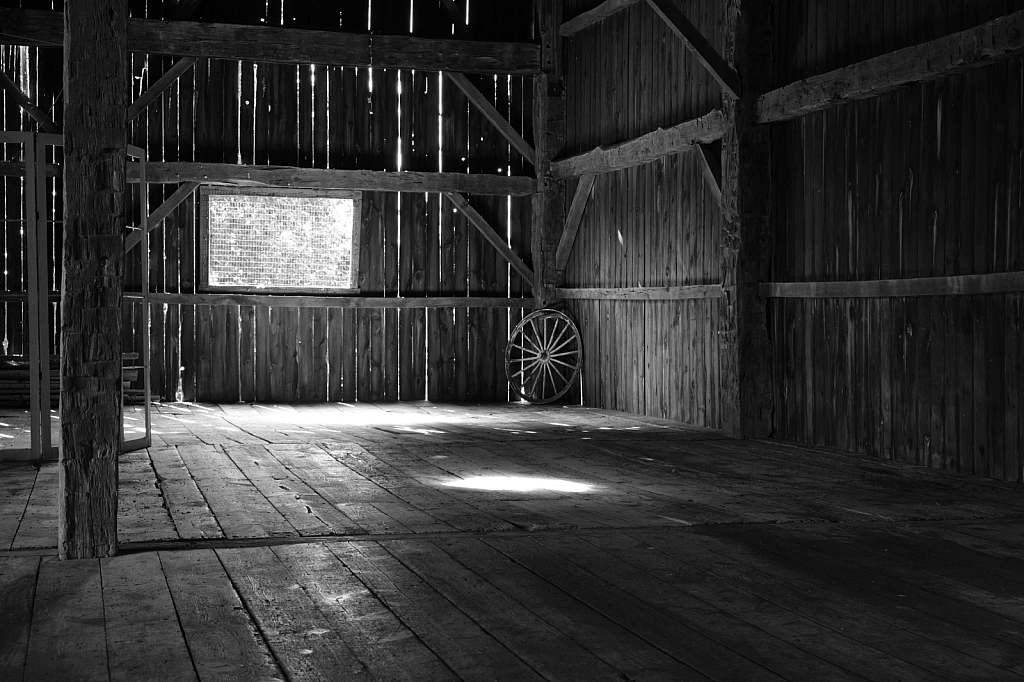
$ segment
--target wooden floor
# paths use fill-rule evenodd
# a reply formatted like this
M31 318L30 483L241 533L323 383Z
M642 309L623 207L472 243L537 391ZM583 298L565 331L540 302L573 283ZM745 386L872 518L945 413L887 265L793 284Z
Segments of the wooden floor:
M392 405L259 406L163 405L155 411L153 448L121 457L120 557L99 561L59 561L54 558L56 465L0 464L0 681L18 680L741 680L1024 680L1024 488L774 442L741 442L667 422L581 408L519 406L458 406L418 403ZM23 413L0 413L0 440L22 439Z

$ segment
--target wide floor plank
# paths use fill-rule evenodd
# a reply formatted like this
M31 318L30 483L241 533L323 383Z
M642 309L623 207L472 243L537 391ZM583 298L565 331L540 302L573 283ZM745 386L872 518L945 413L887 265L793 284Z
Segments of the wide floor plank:
M130 682L137 680L176 682L186 682L197 679L182 633L159 558L155 552L101 560L104 610L110 675L111 682Z
M759 680L795 682L1024 681L1024 488L835 451L770 441L741 441L671 422L585 408L514 405L444 405L418 402L386 404L276 405L161 404L154 407L154 447L121 457L120 557L100 561L60 562L52 557L56 539L57 466L0 465L0 679L360 680L448 681L465 680Z
M61 561L46 559L40 565L24 678L25 682L40 680L60 680L70 682L105 682L109 680L108 662L100 562L96 560L79 560Z
M218 550L218 555L232 581L263 634L276 659L282 666L287 679L329 682L341 679L359 682L371 679L364 667L344 641L319 611L316 605L270 549L254 548Z
M245 609L232 583L214 552L207 550L188 552L162 552L159 556L194 667L202 681L234 682L269 681L282 682L285 678Z
M20 680L25 667L40 558L34 557L0 557L0 644L0 680Z

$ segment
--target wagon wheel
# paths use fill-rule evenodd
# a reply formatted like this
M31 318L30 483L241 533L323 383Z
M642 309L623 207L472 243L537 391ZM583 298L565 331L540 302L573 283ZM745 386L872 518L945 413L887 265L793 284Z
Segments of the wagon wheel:
M505 370L510 384L515 393L528 402L542 404L553 402L567 392L580 374L582 363L582 346L578 330L569 316L555 310L545 309L530 313L513 329L505 353Z

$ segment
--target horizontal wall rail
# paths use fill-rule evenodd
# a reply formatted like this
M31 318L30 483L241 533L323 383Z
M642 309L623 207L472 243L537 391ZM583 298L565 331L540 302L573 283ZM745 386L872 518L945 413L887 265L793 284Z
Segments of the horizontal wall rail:
M824 299L847 298L877 298L970 295L1008 293L1024 291L1024 271L975 275L841 282L816 282L762 283L761 295L768 298L815 298Z

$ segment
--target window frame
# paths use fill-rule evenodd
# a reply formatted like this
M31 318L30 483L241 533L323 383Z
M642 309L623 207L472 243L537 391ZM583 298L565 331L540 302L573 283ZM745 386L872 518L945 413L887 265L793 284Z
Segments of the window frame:
M203 293L229 293L303 295L316 294L359 294L360 235L362 200L362 192L357 190L288 188L283 187L211 186L205 185L200 188L199 255L198 292ZM351 244L351 287L299 287L224 285L210 283L209 247L210 243L209 195L263 196L297 198L333 198L354 200Z

